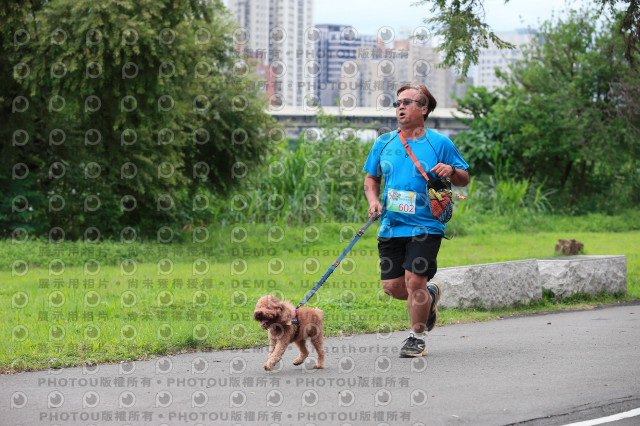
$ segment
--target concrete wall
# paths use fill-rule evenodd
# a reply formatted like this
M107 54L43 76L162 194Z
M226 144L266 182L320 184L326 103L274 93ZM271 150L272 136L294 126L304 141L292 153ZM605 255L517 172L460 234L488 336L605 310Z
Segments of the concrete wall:
M440 306L447 308L464 307L484 307L489 308L507 306L519 303L527 303L542 299L543 288L552 291L557 296L569 296L574 293L587 293L596 294L604 291L611 295L617 292L626 293L627 277L626 256L569 256L547 259L535 259L445 268L441 268L432 280L440 285L442 290Z

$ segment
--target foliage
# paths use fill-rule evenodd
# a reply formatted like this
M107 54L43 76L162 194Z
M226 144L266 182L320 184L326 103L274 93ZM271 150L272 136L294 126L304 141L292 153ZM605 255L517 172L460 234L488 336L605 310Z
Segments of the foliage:
M593 12L574 12L564 20L544 24L541 30L543 42L531 44L524 52L524 59L514 64L510 74L499 74L506 87L491 95L481 89L472 89L462 101L460 110L476 114L468 133L460 135L455 141L463 152L469 152L469 162L482 173L502 174L501 168L508 168L510 178L543 183L557 192L554 205L584 212L597 209L613 211L621 206L638 205L640 188L636 178L640 153L638 138L640 126L639 105L640 70L635 69L624 55L624 44L617 32L619 20L608 21L602 29L597 29Z
M47 270L51 267L55 268L58 259L67 267L82 267L93 259L99 259L102 266L119 266L124 262L130 260L138 264L150 263L155 264L168 257L175 263L191 263L203 258L213 262L229 264L240 256L287 256L291 254L319 252L334 254L336 258L354 237L362 222L340 223L315 222L291 227L278 226L273 224L239 224L223 227L211 227L207 238L192 239L193 231L185 231L187 238L169 245L153 241L128 243L105 241L98 244L81 241L67 241L51 245L44 238L24 241L0 241L0 271L16 271L15 276L19 275L23 259L27 264L30 271ZM626 242L634 231L640 231L640 217L634 209L625 210L614 216L595 213L579 216L534 213L530 207L532 198L524 200L525 207L511 217L494 214L490 211L484 210L472 199L456 203L457 211L447 226L447 234L454 237L451 242L463 237L474 237L477 241L503 234L524 235L540 233L551 233L565 235L558 238L575 238L578 233L597 233L605 230L613 241ZM375 224L363 236L354 249L356 254L364 246L375 248L377 233ZM367 255L376 255L376 251Z
M0 205L0 222L5 236L17 227L38 235L56 229L67 238L79 238L89 232L118 236L126 226L143 235L156 235L160 229L211 220L209 211L193 207L196 195L204 191L214 194L230 190L234 168L249 168L259 163L268 147L268 133L276 124L265 111L266 104L252 76L251 65L235 52L233 20L219 1L135 0L58 0L46 2L4 2L0 11L7 24L1 28L2 53L0 63L5 75L13 75L2 97L1 139L11 142L1 146L0 186L6 196Z
M218 202L232 207L218 215L218 220L225 224L244 223L274 223L301 224L322 221L356 221L365 220L367 206L362 187L364 176L362 168L371 147L370 143L362 142L357 132L351 128L348 120L321 113L317 117L320 126L305 130L296 146L290 147L288 143L282 142L275 147L275 152L267 157L265 166L254 169L241 178L241 185L235 194Z
M432 4L431 12L433 16L423 21L433 26L437 35L442 36L442 41L438 48L445 53L441 66L455 67L458 73L463 76L467 75L470 66L477 63L481 48L489 48L489 43L493 43L498 49L512 49L513 45L500 39L485 22L484 0L420 0L415 4Z
M486 0L419 0L415 5L431 5L431 13L435 15L423 21L434 28L436 35L443 37L439 49L445 53L443 65L449 67L455 67L460 75L466 76L471 65L477 65L480 49L488 47L491 42L499 49L514 47L499 38L485 21L486 14L484 6ZM640 53L640 3L636 0L594 0L597 9L601 12L608 8L613 14L620 5L626 6L621 26L617 29L618 33L623 36L625 48L624 53L629 62L635 62L636 53ZM510 0L503 0L506 5Z
M499 169L504 161L508 167L509 154L506 150L505 145L500 143L503 131L500 122L491 114L493 106L501 99L498 91L489 91L486 87L478 86L471 86L466 92L463 99L457 98L458 110L466 115L474 117L473 119L457 118L469 127L469 130L458 134L455 139L456 146L460 152L464 153L464 157L474 175L501 175Z
M609 9L612 14L616 14L616 8L620 4L623 8L626 4L626 10L622 19L621 24L618 30L620 35L623 37L625 45L625 58L632 63L636 61L636 54L640 53L640 2L637 0L594 0L603 9L609 6Z
M525 232L531 229L531 224L540 222L549 218L553 211L551 200L552 191L545 190L542 184L534 185L528 180L518 180L506 178L497 180L490 176L474 176L467 187L460 190L465 196L467 200L457 200L455 203L453 219L447 224L446 235L451 236L457 236L473 234L480 229L487 229L486 221L494 221L500 232L511 231Z

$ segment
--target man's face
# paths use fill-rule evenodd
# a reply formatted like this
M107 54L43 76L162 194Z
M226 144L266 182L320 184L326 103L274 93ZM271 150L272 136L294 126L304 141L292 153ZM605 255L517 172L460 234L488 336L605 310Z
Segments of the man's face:
M418 89L407 89L398 94L397 100L400 104L396 109L396 115L398 122L401 126L415 127L424 126L424 115L429 111L424 98ZM412 101L406 105L405 104L408 100Z

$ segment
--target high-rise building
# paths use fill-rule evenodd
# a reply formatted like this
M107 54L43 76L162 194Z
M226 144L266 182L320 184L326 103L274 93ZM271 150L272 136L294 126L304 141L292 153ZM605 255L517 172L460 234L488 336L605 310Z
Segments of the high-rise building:
M249 51L250 55L269 63L269 18L269 1L237 0L227 0L227 6L232 12L240 28L234 35L234 40L239 43L238 48Z
M483 86L491 90L502 87L503 83L496 77L495 72L496 67L505 72L509 72L508 65L523 58L520 46L530 43L536 36L537 31L530 29L518 29L514 31L501 33L497 34L499 38L516 46L516 49L499 49L491 42L488 48L481 49L478 59L478 63L475 68L474 79L474 85L479 86Z
M456 88L456 77L451 69L438 67L440 60L439 54L430 44L407 40L395 40L392 49L388 48L380 40L376 47L363 47L358 50L356 60L345 61L342 67L340 101L352 106L354 98L358 107L374 107L380 109L391 109L396 96L396 90L402 85L407 83L422 84L426 85L436 99L440 108L449 108L455 105L450 95L460 88Z
M316 25L317 33L314 49L314 55L318 65L315 89L316 102L323 106L334 106L340 96L342 65L347 61L352 61L356 59L358 49L365 47L373 48L376 44L372 35L359 35L353 27L344 25L330 24Z
M270 65L274 66L274 72L276 79L276 93L281 96L283 105L302 106L305 97L310 91L307 87L313 87L315 76L312 64L308 65L307 57L313 49L314 42L313 29L313 0L270 0L270 49L273 55ZM310 69L306 69L307 64Z
M269 73L274 83L274 96L278 105L301 106L305 97L313 86L315 81L315 71L306 69L308 57L313 50L314 43L313 18L313 0L228 0L227 4L241 28L238 32L243 45L242 49L257 55L264 65L270 67Z

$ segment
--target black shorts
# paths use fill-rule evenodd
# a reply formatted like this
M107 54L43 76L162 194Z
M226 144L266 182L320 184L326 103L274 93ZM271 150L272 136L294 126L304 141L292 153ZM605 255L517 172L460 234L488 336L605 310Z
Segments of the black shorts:
M436 274L437 268L437 257L441 243L442 235L423 234L418 236L408 237L378 238L378 247L381 264L381 280L387 280L394 279L404 275L406 270L422 276L426 276L430 280Z

